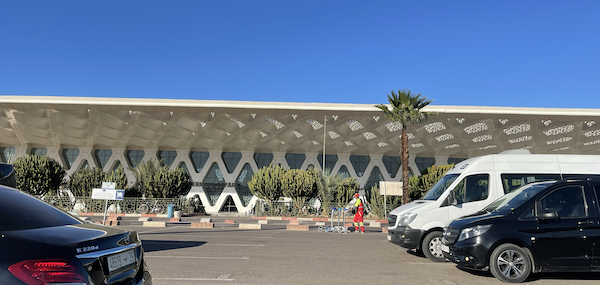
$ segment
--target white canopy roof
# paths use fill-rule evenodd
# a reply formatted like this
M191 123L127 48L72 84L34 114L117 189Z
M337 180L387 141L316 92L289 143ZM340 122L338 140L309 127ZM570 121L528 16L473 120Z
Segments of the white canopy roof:
M0 96L0 146L60 147L69 148L76 147L174 150L179 149L302 153L307 152L322 152L326 117L326 153L338 153L399 155L401 126L386 119L374 105L363 104L299 103L152 99L73 97ZM430 120L408 127L411 156L422 155L460 157L470 157L512 149L527 148L533 153L581 153L600 154L600 109L564 109L468 106L427 106L424 111L439 113Z

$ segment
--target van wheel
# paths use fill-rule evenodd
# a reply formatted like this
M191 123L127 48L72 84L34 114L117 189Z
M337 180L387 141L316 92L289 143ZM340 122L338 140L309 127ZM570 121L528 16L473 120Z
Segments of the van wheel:
M421 248L425 256L430 260L434 262L445 262L446 260L441 250L440 246L442 242L442 232L438 231L434 231L426 235L422 243Z
M515 283L523 282L531 274L531 262L529 257L523 249L513 244L502 244L493 251L490 257L490 271L496 278L504 282Z

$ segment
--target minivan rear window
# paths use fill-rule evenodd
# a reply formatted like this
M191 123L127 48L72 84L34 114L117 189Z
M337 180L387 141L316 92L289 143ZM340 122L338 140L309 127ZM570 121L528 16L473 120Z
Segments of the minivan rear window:
M509 193L513 191L521 186L532 183L537 182L547 181L560 180L562 175L558 174L501 174L503 189L505 194Z
M34 197L17 190L0 187L0 231L19 230L78 224L82 224L77 219L41 201Z

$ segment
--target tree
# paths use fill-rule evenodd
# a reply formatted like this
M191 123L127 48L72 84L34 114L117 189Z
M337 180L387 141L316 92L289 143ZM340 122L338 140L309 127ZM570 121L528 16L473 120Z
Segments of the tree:
M115 182L116 184L116 189L126 189L128 182L128 180L126 174L125 174L123 166L119 164L119 166L111 172L107 173L106 180L108 182Z
M60 163L53 159L44 155L29 155L26 157L17 159L13 165L15 169L17 181L17 188L21 190L37 196L43 195L50 191L56 191L63 182L66 172Z
M380 194L380 190L377 186L373 186L370 191L370 197L369 201L371 208L372 214L377 217L383 218L388 214L383 212L387 208L388 212L395 208L401 205L402 196L387 196L387 200L383 195ZM383 205L386 203L391 206L387 207Z
M411 200L415 200L420 198L440 180L448 170L450 170L455 164L448 164L450 165L435 166L435 165L428 168L423 175L419 176L414 176L409 179L410 195Z
M188 193L192 186L192 182L188 173L182 169L178 168L174 170L171 170L165 167L161 167L152 177L152 179L147 183L147 187L145 190L146 194L153 198L176 198Z
M382 103L374 106L383 111L385 117L391 121L400 123L402 125L401 142L401 155L402 177L402 181L406 182L409 180L408 161L409 157L408 140L408 136L406 130L407 125L420 122L433 115L435 113L422 111L423 108L430 104L433 100L429 100L420 93L414 96L410 92L410 90L398 90L398 92L391 91L391 95L387 95L391 109ZM403 183L403 203L407 203L410 201L409 192L409 187L408 183Z
M260 169L255 173L253 175L251 179L248 183L248 187L253 195L266 201L271 207L273 202L279 199L282 195L281 183L281 179L284 174L286 170L279 165L275 165L270 164L268 167L264 167Z
M281 186L284 196L292 199L296 209L300 210L307 201L316 196L318 192L317 181L317 176L313 174L313 171L308 171L297 169L289 169L282 177Z
M347 205L353 198L353 195L358 192L359 185L354 178L350 177L345 177L347 178L342 179L338 185L335 189L334 196L335 201L341 206Z
M133 187L137 189L137 191L143 195L150 195L150 193L146 193L147 189L151 188L151 184L154 176L160 169L155 161L148 160L150 161L141 162L136 165L138 167L129 167L130 170L134 175L136 179L136 183Z
M78 170L71 174L67 186L75 196L90 196L93 188L100 188L103 182L115 182L116 189L125 189L128 181L121 165L115 170L108 173L103 171L101 168L96 168L90 169L86 167Z
M102 170L101 168L95 168L91 169L86 167L84 167L72 173L68 182L66 186L70 189L74 196L90 196L93 188L100 188L102 183L105 179L106 174Z
M42 196L49 192L57 190L64 181L65 170L57 161L44 155L30 155L17 159L13 164L16 177L16 188L34 195Z

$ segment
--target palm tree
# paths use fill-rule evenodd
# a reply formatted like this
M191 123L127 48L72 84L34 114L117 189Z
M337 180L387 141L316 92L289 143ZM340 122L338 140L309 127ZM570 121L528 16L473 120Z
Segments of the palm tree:
M401 158L403 189L403 204L410 202L409 192L408 177L409 173L408 168L408 160L409 156L408 149L408 137L406 129L407 125L420 122L435 114L431 112L423 112L422 109L433 101L429 100L420 93L414 96L411 94L410 90L399 90L396 94L392 89L391 95L387 95L391 110L387 105L381 104L375 105L376 108L381 109L389 120L398 122L402 125L401 142Z

